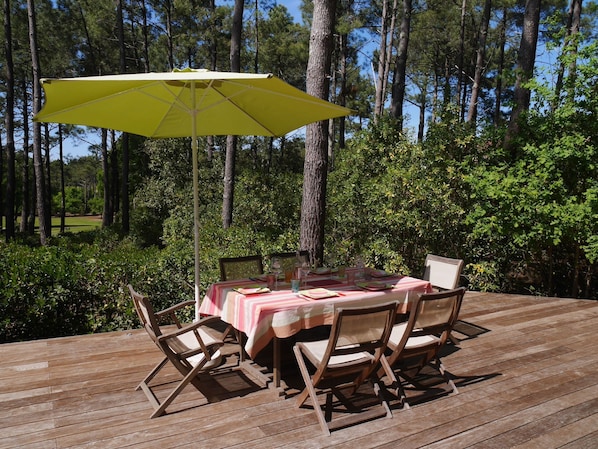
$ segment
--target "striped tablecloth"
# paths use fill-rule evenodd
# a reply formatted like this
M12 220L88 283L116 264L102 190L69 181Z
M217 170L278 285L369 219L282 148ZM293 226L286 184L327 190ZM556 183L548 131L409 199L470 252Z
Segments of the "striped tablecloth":
M395 301L399 303L398 312L406 313L408 307L409 293L414 292L420 293L432 291L430 282L406 276L393 276L374 280L394 285L391 289L376 291L369 291L335 278L314 275L307 278L307 288L321 287L339 293L335 297L315 300L306 298L290 290L290 284L280 283L278 289L268 293L249 295L243 295L233 289L240 287L265 286L265 282L261 283L247 279L226 281L212 284L208 290L200 306L199 313L203 315L219 316L223 320L246 334L247 338L245 349L248 355L253 358L275 337L282 338L290 337L301 330L332 323L335 307L356 307L371 306Z

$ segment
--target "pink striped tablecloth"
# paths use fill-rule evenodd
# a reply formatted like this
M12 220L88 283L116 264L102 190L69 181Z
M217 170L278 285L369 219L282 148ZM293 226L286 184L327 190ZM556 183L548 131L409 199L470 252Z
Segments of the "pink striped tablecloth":
M430 282L406 276L394 276L371 280L391 284L393 288L379 291L370 291L331 277L312 275L308 277L306 289L321 287L336 292L339 296L317 300L306 298L290 290L290 284L280 283L277 290L262 294L244 295L233 289L242 287L266 286L265 282L254 281L247 279L218 282L210 286L198 310L201 315L219 316L223 320L246 334L247 338L245 349L248 355L253 358L275 337L282 338L290 337L301 330L332 323L335 309L339 307L357 307L370 306L397 301L399 314L408 311L409 293L422 293L431 291Z

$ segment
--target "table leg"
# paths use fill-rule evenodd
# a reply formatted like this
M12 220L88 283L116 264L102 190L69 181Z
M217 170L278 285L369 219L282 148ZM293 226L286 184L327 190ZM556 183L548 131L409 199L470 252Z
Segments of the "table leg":
M281 361L280 344L280 340L276 335L273 339L273 377L274 387L276 388L280 387L281 373L280 375Z

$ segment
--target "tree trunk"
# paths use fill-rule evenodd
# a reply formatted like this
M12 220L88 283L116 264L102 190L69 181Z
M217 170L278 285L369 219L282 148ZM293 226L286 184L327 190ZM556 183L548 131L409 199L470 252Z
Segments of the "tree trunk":
M571 20L570 35L567 40L568 44L568 51L572 56L568 67L569 75L567 82L567 94L570 102L573 103L575 96L575 85L577 65L578 40L582 8L582 0L572 0L571 9Z
M126 235L130 230L130 212L129 189L129 180L130 162L129 147L130 139L128 133L123 133L121 137L122 145L122 170L121 199L122 203L121 212L121 218L122 230ZM119 46L120 68L121 73L126 73L127 69L126 64L126 52L124 34L124 20L122 12L122 0L118 0L117 7L117 22Z
M112 197L111 208L114 215L120 212L119 184L120 182L118 174L118 151L116 143L115 132L111 130L111 144L110 157L111 179L111 191Z
M418 129L417 140L419 144L423 142L425 126L425 113L427 105L426 100L426 92L424 88L421 97L421 103L419 106L419 114Z
M164 3L165 8L166 26L166 31L168 46L168 57L169 69L171 72L174 68L174 48L172 30L172 0L165 0Z
M21 220L19 228L19 232L26 233L28 229L28 224L31 207L32 193L30 187L29 149L29 120L23 120L23 158L21 176L22 190L21 213ZM23 104L23 117L29 117L28 109L29 101L27 91L27 84L26 80L22 80Z
M66 200L65 183L64 168L63 145L63 140L62 125L59 124L58 127L59 151L60 177L60 192L61 196L60 219L60 233L65 233Z
M144 68L145 72L150 72L149 47L149 41L147 16L148 16L145 0L140 0L142 11L142 24L143 46L144 64Z
M47 228L48 220L46 206L46 197L44 169L41 148L41 123L33 123L33 154L34 172L36 180L36 197L39 225L40 243L45 246L52 230ZM29 39L32 62L33 82L33 115L37 114L41 108L40 66L39 61L34 0L27 0L29 31Z
M464 64L465 42L465 20L466 16L467 0L462 0L461 9L460 28L459 47L458 64L457 88L456 97L457 101L457 105L461 105L461 101L462 91L465 84L464 77Z
M102 227L107 227L113 224L113 207L111 190L109 157L107 140L108 136L108 131L105 129L101 129L101 145L102 159L103 181L103 204L102 223Z
M482 75L484 68L485 50L491 11L491 0L485 0L485 4L480 29L474 78L471 94L467 121L475 125L477 117L477 105L479 94L480 85L482 80Z
M340 43L341 47L340 51L341 57L339 63L339 71L341 79L340 94L338 98L339 105L346 106L346 96L348 88L347 81L347 63L349 50L348 45L348 38L347 34L342 34L340 37ZM345 148L345 128L346 122L344 116L339 118L338 139L339 148Z
M5 238L7 242L15 237L15 197L16 187L14 125L14 97L15 93L14 66L12 54L12 36L10 0L4 0L4 23L5 45L5 79L6 83L5 104L6 150L7 169L5 213L6 221Z
M383 97L384 101L386 98L386 93L388 90L388 86L391 63L394 45L394 40L398 7L398 0L393 0L393 5L391 13L391 22L389 28L390 36L388 40L386 52L386 58L384 70L385 75L383 78L383 83L382 87Z
M328 129L326 121L321 121L307 125L306 131L306 144L304 168L304 182L302 198L300 240L300 248L308 250L312 263L318 264L323 262L326 188L328 163L327 159ZM310 38L306 83L307 93L327 100L329 95L329 82L335 18L336 0L315 0Z
M379 48L379 53L377 75L377 79L375 89L374 121L377 121L377 118L382 115L384 103L384 78L389 75L385 72L386 60L391 55L387 55L388 17L388 0L383 0L382 6L381 27L380 33L381 37Z
M51 233L52 224L51 220L52 214L52 207L51 203L52 193L51 172L50 167L51 156L50 151L50 142L49 127L48 123L43 123L42 125L44 132L43 142L43 146L45 151L44 161L45 165L45 180L46 184L45 189L46 194L45 196L46 224L46 228L49 234Z
M222 217L223 228L227 229L231 226L233 219L234 189L235 183L235 167L237 140L237 136L227 136L226 155L225 165L223 198ZM242 23L244 3L243 0L235 0L231 38L230 56L231 72L240 72L240 59L241 43Z
M505 57L506 35L507 19L508 10L506 5L503 9L503 14L501 22L500 31L499 54L497 69L497 77L495 93L494 125L498 128L502 121L501 103L502 95L502 80Z
M511 151L511 158L516 159L516 148L512 143L513 139L519 132L519 124L520 116L529 110L531 95L530 90L525 87L525 83L531 79L533 74L538 36L540 13L540 6L541 0L527 0L524 17L523 27L519 51L517 60L516 81L514 93L514 100L515 104L512 110L508 128L506 133L504 145L506 149Z
M407 55L410 32L410 23L412 11L412 0L403 0L403 14L400 28L400 32L392 92L391 111L392 116L398 120L398 128L402 131L403 113L403 105L406 88L406 79Z

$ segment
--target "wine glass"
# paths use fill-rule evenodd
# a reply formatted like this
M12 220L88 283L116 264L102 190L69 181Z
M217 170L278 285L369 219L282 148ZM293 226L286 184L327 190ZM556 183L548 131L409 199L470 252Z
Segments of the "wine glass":
M279 277L282 272L282 268L281 261L279 257L273 257L271 263L271 269L273 273L274 273L276 277L275 285L276 290L278 287L278 281Z
M304 286L307 284L307 277L310 271L310 265L308 261L304 260L301 264L300 270L300 274L301 280Z

